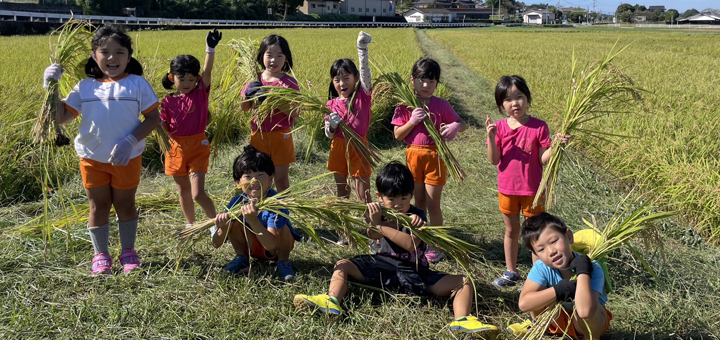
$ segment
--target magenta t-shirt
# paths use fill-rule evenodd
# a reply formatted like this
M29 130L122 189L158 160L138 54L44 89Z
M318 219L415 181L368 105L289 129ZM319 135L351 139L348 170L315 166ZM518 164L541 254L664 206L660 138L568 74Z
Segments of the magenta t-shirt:
M171 94L167 96L162 100L160 118L169 124L170 136L189 136L204 133L208 122L208 110L210 86L205 86L201 76L196 88L187 94L176 96Z
M505 195L532 196L536 195L542 176L543 167L540 158L539 148L549 148L551 144L548 125L543 121L532 116L526 124L513 130L509 126L506 118L495 123L497 127L497 133L495 139L500 155L500 161L497 166L498 172L498 191Z
M289 114L276 109L273 113L273 115L264 120L260 126L262 132L266 132L284 129L291 127L294 123L294 118L290 117ZM267 82L263 80L261 75L259 72L258 77L259 81L265 86L281 86L286 88L290 88L295 90L299 90L296 80L292 77L285 74L277 82ZM252 131L257 131L258 127L254 118L251 123ZM246 99L244 94L250 83L246 83L242 90L242 97L244 101Z
M362 86L360 86L353 101L352 114L348 115L348 110L347 99L341 99L337 97L327 102L327 106L332 112L336 112L342 118L343 122L352 128L359 136L366 136L369 129L371 114L371 91L366 92ZM335 132L335 136L345 138L339 129ZM326 114L326 119L328 118Z
M427 111L436 129L440 129L441 124L449 124L459 121L460 117L446 100L433 96L427 106ZM411 145L426 146L435 144L424 125L421 123L416 125L404 139L405 143ZM403 105L400 105L396 107L391 124L397 126L403 126L409 121L413 110Z

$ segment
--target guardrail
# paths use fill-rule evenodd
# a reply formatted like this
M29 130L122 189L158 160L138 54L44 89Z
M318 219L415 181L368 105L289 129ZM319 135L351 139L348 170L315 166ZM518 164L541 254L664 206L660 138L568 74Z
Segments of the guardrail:
M153 26L206 26L229 27L337 27L415 27L427 28L450 27L479 27L492 26L488 23L411 23L389 22L324 22L302 21L280 21L258 20L227 20L205 19L185 19L113 16L78 15L0 10L0 18L5 20L38 22L59 23L68 21L72 18L78 20L84 20L93 23L116 23L128 25Z

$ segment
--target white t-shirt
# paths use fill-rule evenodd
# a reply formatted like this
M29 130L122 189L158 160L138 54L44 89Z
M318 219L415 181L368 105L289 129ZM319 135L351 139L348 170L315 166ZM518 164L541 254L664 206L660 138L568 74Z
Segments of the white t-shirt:
M77 84L64 100L66 108L76 116L82 114L82 118L78 129L79 133L75 139L75 150L81 158L90 159L108 164L111 152L115 145L136 129L141 123L139 113L146 114L160 105L158 98L149 82L143 77L136 75L129 75L117 81L107 81L91 78L84 79ZM131 158L139 157L144 149L145 143L144 139L139 141L133 150Z

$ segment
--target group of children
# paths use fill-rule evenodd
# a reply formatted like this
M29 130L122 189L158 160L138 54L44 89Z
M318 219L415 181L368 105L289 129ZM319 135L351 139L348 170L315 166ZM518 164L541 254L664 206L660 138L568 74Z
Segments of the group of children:
M109 215L111 206L116 209L122 252L118 259L126 274L141 265L134 247L138 223L135 194L139 182L144 139L159 123L171 138L171 148L165 155L165 171L177 184L181 208L189 226L195 222L194 200L208 217L215 219L211 243L218 248L228 239L237 255L223 270L233 273L247 273L250 257L276 261L280 277L287 281L296 277L288 256L300 237L291 224L286 210L282 215L257 209L255 202L289 188L289 165L296 160L291 130L298 111L280 107L263 121L252 121L250 144L233 163L233 178L242 193L231 200L228 209L241 204L242 221L232 220L226 211L219 213L203 188L211 148L204 131L211 118L208 106L215 49L223 35L215 29L206 36L206 54L203 68L195 57L181 54L172 60L169 73L162 80L164 88L176 90L160 102L143 74L141 65L132 56L131 38L117 25L106 25L97 30L92 41L92 53L85 66L88 77L79 82L58 106L58 121L63 124L83 114L75 142L84 186L90 205L88 227L95 254L92 263L92 274L110 274L113 260L108 251ZM483 324L470 313L475 291L466 276L440 273L429 269L429 263L439 259L439 249L432 250L413 234L382 216L382 206L410 215L414 226L443 225L441 194L447 179L447 168L422 121L429 117L446 142L468 127L448 102L433 95L440 79L440 66L436 61L424 57L413 65L410 81L423 108L396 107L392 121L395 138L406 143L406 163L392 162L380 169L375 179L377 202L373 202L370 185L371 165L346 141L339 126L344 124L367 142L372 100L372 85L368 59L369 35L361 31L356 42L360 68L350 59L339 59L331 66L328 107L333 113L325 117L325 135L333 140L326 168L334 174L338 197L349 197L352 183L358 200L367 204L368 235L374 242L375 253L336 262L327 295L295 295L294 302L298 308L311 307L335 316L343 313L341 304L350 280L416 295L452 296L455 319L448 329L489 338L499 332L495 326ZM498 168L499 207L506 227L504 244L507 270L493 282L498 287L511 287L521 280L516 266L519 240L532 252L534 263L520 295L519 308L534 317L556 301L574 300L578 312L560 315L550 331L568 334L576 338L599 337L607 328L612 314L604 308L606 300L603 270L586 256L570 251L574 236L559 218L544 212L543 206L532 207L532 201L538 189L544 163L549 159L551 143L547 123L526 114L532 98L524 78L504 75L496 86L495 97L498 109L509 117L497 122L486 120L488 160ZM288 41L277 35L268 35L260 44L256 60L263 69L255 81L245 84L240 104L243 110L255 110L268 85L298 89L297 81L287 74L293 63ZM55 63L46 69L43 80L60 79L63 69ZM533 324L531 320L507 328L515 335L521 335ZM520 211L527 218L520 228ZM555 136L566 142L569 136Z

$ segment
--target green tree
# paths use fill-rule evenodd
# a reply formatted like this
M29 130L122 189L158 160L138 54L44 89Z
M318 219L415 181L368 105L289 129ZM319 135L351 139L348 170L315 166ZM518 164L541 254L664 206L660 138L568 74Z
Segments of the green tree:
M624 4L619 5L616 11L618 14L623 13L628 11L633 12L635 11L635 7L627 3L622 3Z
M633 21L633 12L629 11L626 11L618 14L618 19L620 22L624 22L629 23Z
M634 12L641 11L645 11L647 10L646 6L636 4L634 7Z
M585 21L586 20L586 16L587 14L583 12L570 12L568 16L568 20L571 22L576 23L580 23Z
M700 13L697 10L693 8L691 9L689 9L684 12L683 13L681 16L682 18L686 18Z
M680 15L678 11L674 9L670 9L666 11L665 16L665 21L668 22L672 22L677 20L677 19Z

